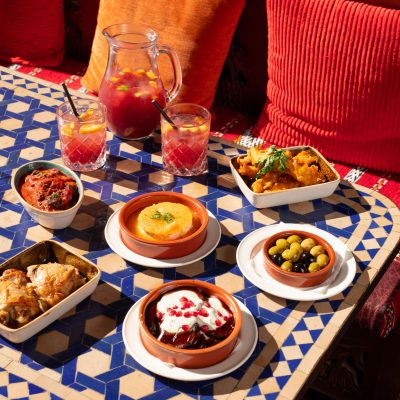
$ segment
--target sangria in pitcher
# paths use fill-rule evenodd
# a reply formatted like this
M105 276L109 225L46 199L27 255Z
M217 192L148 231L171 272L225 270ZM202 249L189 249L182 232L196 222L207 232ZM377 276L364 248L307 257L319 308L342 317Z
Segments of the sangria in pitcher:
M99 99L107 106L107 114L108 126L114 134L123 139L136 139L148 136L158 126L160 118L159 113L152 103L153 98L163 107L177 96L180 89L182 81L181 69L178 57L174 50L164 45L157 45L157 33L152 29L142 25L116 24L103 30L103 34L107 38L109 46L109 52L107 68L99 90ZM174 76L171 90L166 90L160 78L157 63L157 57L161 54L167 54L171 59Z

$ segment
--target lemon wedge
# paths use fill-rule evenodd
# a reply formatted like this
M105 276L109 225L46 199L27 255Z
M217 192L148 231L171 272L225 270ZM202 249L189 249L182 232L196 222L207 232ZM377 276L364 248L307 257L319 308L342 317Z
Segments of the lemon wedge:
M94 110L90 108L86 110L86 111L79 115L79 119L84 120L89 118L93 115L94 111Z
M92 134L104 129L104 125L100 124L91 124L89 125L85 125L80 127L80 134Z
M69 123L64 125L63 125L61 129L63 135L67 136L68 138L72 138L73 136L74 123Z

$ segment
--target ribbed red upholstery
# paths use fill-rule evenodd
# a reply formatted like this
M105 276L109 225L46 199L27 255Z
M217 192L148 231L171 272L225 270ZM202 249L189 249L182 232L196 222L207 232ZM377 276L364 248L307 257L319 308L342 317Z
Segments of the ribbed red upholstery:
M17 63L36 66L58 66L62 61L64 54L64 23L63 0L0 0L0 59Z
M258 134L268 141L282 146L303 144L314 146L330 159L391 172L400 172L400 11L346 0L267 0L268 34L269 43L268 56L268 69L267 102L257 125Z

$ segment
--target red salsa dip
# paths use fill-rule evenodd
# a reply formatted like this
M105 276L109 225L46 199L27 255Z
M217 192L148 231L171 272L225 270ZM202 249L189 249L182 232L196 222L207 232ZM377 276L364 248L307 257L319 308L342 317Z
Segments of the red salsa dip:
M19 191L26 202L32 206L45 211L59 211L68 209L74 206L78 199L78 189L75 180L71 177L64 174L56 168L50 169L37 169L24 176L21 180Z

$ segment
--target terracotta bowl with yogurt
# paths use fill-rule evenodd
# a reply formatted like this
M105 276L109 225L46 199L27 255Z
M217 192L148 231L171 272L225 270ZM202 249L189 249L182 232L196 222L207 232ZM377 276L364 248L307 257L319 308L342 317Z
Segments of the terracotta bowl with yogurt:
M206 239L208 222L208 214L206 208L197 200L184 194L172 192L152 192L140 195L129 201L120 211L119 218L121 240L129 249L138 254L151 258L168 259L182 257L192 253L200 247Z
M242 316L240 308L233 296L221 288L207 282L195 280L181 280L167 283L160 286L151 291L141 302L139 312L140 334L144 346L148 352L165 362L183 368L193 369L209 367L222 361L227 358L235 347L242 324Z

